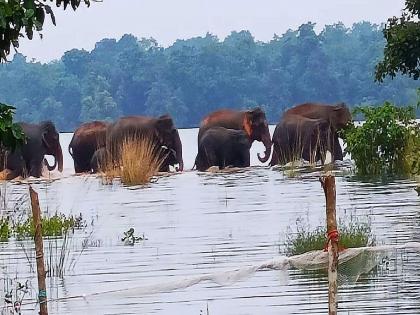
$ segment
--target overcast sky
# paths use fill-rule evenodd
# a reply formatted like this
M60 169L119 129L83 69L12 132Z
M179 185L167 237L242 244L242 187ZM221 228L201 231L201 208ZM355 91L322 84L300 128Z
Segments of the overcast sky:
M341 21L347 26L363 20L379 24L386 21L389 16L400 15L405 0L103 0L103 2L93 2L89 9L83 5L75 12L68 8L64 13L61 8L54 8L57 22L56 28L51 24L50 19L46 19L42 41L36 35L32 41L23 39L19 50L30 59L45 61L60 58L64 52L73 48L82 48L91 50L96 42L104 38L119 38L126 33L131 33L138 37L154 37L162 46L169 46L177 39L184 39L203 35L207 32L213 33L222 39L232 31L249 30L257 40L267 41L271 39L274 33L281 35L290 28L295 29L300 25L309 21L317 23L318 32L326 24L331 24Z

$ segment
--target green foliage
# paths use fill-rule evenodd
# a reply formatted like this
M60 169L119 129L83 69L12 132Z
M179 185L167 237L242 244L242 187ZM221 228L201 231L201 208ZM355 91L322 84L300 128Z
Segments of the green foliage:
M43 237L54 237L63 236L67 232L72 229L77 227L77 225L80 220L71 216L66 217L64 214L55 214L54 216L48 217L44 217L41 219L42 229L42 233ZM32 216L24 221L15 225L14 229L14 233L18 239L23 239L29 237L34 237L35 229Z
M8 217L4 217L6 218L0 218L0 242L3 242L8 240L10 236L11 233L9 221Z
M420 0L405 0L405 8L400 18L394 17L390 18L383 32L387 42L384 51L384 59L376 67L376 74L375 79L380 82L388 75L394 78L397 72L400 72L414 78L416 81L420 76Z
M9 149L14 150L18 146L23 144L25 140L25 136L21 127L17 124L13 122L13 117L15 108L11 106L4 104L0 103L0 144L3 149Z
M296 104L309 101L332 103L343 101L350 106L354 104L379 104L387 100L404 104L412 103L416 98L415 92L418 85L413 80L399 76L380 85L374 82L374 69L378 59L382 57L385 41L380 27L363 21L348 28L341 23L325 26L321 33L314 32L314 23L307 23L280 36L276 35L269 43L255 40L249 31L233 32L222 41L212 34L174 42L172 46L163 48L153 39L138 38L127 34L120 39L104 39L96 43L95 48L91 51L73 49L65 53L61 60L45 64L27 61L21 54L14 54L13 62L0 65L0 100L16 106L16 116L20 121L37 122L47 117L53 120L60 131L72 131L84 121L95 119L113 119L120 115L151 115L156 116L168 113L175 119L177 127L197 126L205 114L222 107L241 109L258 105L264 108L270 121L277 122L283 110Z
M361 125L352 125L341 133L346 146L345 152L350 153L356 165L356 172L360 175L398 175L418 172L420 160L419 147L419 139L420 131L419 126L415 121L414 107L397 107L387 101L381 106L375 107L371 106L357 107L353 115L362 114L365 122Z
M318 226L314 230L304 219L300 218L296 221L296 231L288 231L285 246L285 254L289 256L298 255L311 251L324 249L327 240L326 235L326 228L322 226ZM344 217L344 219L339 221L338 228L340 237L339 238L339 248L354 248L368 246L373 246L375 243L375 239L372 233L370 222L358 219L354 216ZM349 219L348 223L344 222Z
M19 40L23 35L23 31L24 31L28 39L32 40L34 31L42 31L46 15L50 15L52 21L55 26L55 16L50 6L46 4L47 0L0 0L0 62L7 61L7 56L10 52L10 47L19 48ZM75 10L79 7L81 0L55 0L57 7L63 5L64 11L69 4ZM90 0L83 0L88 7L90 4Z

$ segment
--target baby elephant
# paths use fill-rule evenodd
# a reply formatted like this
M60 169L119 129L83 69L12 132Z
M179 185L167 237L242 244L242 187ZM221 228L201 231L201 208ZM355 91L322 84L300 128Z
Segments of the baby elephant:
M200 137L197 156L195 162L198 171L204 171L213 166L217 166L221 169L229 166L232 167L246 167L250 166L250 151L251 143L246 133L241 130L228 129L223 127L214 127L205 131L205 133Z

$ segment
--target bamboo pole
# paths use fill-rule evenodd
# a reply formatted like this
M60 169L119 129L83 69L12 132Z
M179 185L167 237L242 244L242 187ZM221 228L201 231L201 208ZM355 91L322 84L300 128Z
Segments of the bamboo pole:
M31 201L33 220L35 228L35 234L34 238L35 244L37 269L38 285L39 292L38 296L40 305L40 315L48 315L47 303L46 284L46 276L44 264L44 256L42 235L41 214L39 203L38 194L29 186L30 197Z
M338 245L339 235L337 230L336 211L336 192L335 177L331 175L326 175L320 179L322 187L324 191L326 199L326 210L327 232L328 239L327 243L328 249L328 278L329 290L328 294L329 308L329 315L337 315L337 281L338 255Z

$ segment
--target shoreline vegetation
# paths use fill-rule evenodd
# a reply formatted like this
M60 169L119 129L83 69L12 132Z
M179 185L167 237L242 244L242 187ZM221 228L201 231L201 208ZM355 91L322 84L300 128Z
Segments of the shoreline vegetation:
M48 119L53 120L59 130L72 131L83 122L94 120L112 120L120 116L139 115L158 116L166 112L173 117L177 127L197 126L204 113L223 107L238 109L261 106L271 123L277 122L279 116L285 109L309 100L328 103L344 102L349 106L380 104L387 100L399 104L413 104L416 100L417 81L398 75L393 80L387 79L380 85L374 81L375 64L383 55L385 40L380 26L366 22L359 22L348 28L341 23L326 26L319 34L315 32L313 23L306 23L281 35L275 35L270 42L261 42L255 39L249 31L233 32L222 40L211 34L178 41L166 49L152 38L138 38L128 33L118 40L105 38L97 43L92 51L74 49L65 53L61 59L47 64L30 61L20 54L15 54L12 62L0 65L0 75L3 83L0 87L0 99L4 102L16 106L16 121L36 122Z
M357 175L366 176L406 176L413 177L420 174L420 123L416 122L415 110L415 106L398 107L389 102L385 102L382 106L368 106L356 107L353 112L353 115L361 114L364 120L364 124L350 124L341 134L346 145L345 152L350 153L355 165L355 171Z

